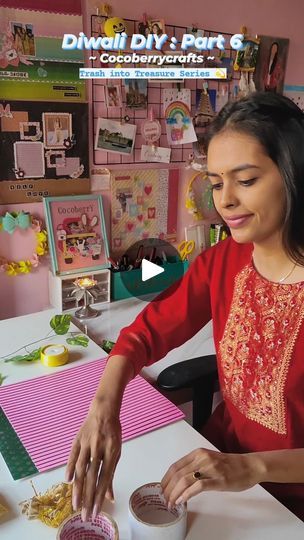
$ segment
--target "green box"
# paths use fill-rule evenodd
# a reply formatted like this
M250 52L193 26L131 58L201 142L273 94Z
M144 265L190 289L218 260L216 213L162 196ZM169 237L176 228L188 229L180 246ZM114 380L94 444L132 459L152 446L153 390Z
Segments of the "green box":
M185 260L186 261L170 262L164 265L164 272L145 282L142 281L142 270L138 269L122 272L112 272L111 277L111 300L121 300L127 298L161 292L170 286L180 277L185 274L189 266L189 262ZM134 290L134 295L125 287L125 283L133 283L132 289ZM122 276L124 274L124 281L123 283Z

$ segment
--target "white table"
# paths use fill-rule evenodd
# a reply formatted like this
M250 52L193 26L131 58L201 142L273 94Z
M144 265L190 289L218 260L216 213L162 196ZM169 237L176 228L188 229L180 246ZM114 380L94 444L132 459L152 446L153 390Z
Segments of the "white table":
M144 308L148 302L137 298L131 298L107 304L98 304L95 306L102 311L101 316L94 319L89 319L85 321L89 334L95 342L100 344L104 338L115 342L122 328L129 325ZM142 370L142 375L148 380L154 382L161 371L174 363L180 362L190 358L194 358L203 355L213 354L215 351L213 339L212 326L211 321L186 343L170 352L160 361Z
M209 540L264 540L268 537L278 540L285 540L287 535L294 540L302 540L304 532L304 524L259 486L255 487L245 492L237 493L206 492L192 499L188 505L188 529L187 540L200 540L205 538ZM197 447L213 448L207 441L182 420L173 424L127 442L123 444L122 455L114 480L115 504L105 502L103 509L111 514L118 523L121 540L130 539L127 516L129 496L135 488L144 483L159 480L172 462ZM38 521L28 521L20 515L19 502L34 495L28 479L13 481L2 457L0 457L0 501L5 500L10 509L7 519L0 524L0 538L4 540L50 540L55 538L57 530L49 528ZM1 354L9 353L22 345L47 334L49 321L55 310L49 310L44 312L0 322L0 334L2 343ZM9 377L3 382L7 384L37 376L53 370L44 367L38 363L26 366L5 364L1 361L0 372ZM54 483L63 481L64 475L64 466L36 476L34 480L35 486L39 491L44 491ZM102 357L105 353L91 341L87 349L76 348L78 355L77 364ZM59 336L49 341L59 343L63 341L64 337ZM70 369L68 365L58 369ZM74 358L76 363L76 352Z

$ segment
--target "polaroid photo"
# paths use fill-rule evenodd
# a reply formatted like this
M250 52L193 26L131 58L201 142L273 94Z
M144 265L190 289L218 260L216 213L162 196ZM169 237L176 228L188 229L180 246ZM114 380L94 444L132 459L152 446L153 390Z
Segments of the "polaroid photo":
M19 56L35 57L36 55L35 38L33 25L32 24L17 22L11 22L10 26L14 41L14 46Z
M42 117L43 119L43 130L44 144L45 148L50 149L63 149L68 148L67 144L67 140L72 138L72 115L69 113L63 113L60 112L56 113L43 113Z
M96 135L95 140L95 150L100 150L127 155L131 155L133 151L135 140L137 125L127 123L123 124L114 120L102 118L98 118Z
M148 93L148 88L146 79L141 80L137 79L125 79L124 84L125 84L126 100L126 107L133 109L147 109Z
M107 107L109 108L113 108L122 107L122 103L121 88L119 85L105 85L104 89L105 95L105 102Z
M148 21L149 33L155 34L159 36L161 36L164 32L165 34L165 24L163 19L153 19Z

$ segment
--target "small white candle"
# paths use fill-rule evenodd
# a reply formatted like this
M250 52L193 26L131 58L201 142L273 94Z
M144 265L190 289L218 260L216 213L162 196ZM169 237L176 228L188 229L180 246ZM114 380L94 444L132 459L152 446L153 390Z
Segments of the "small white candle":
M63 353L64 353L65 349L63 345L57 345L59 346L54 345L50 345L44 349L44 354L50 356L57 356Z

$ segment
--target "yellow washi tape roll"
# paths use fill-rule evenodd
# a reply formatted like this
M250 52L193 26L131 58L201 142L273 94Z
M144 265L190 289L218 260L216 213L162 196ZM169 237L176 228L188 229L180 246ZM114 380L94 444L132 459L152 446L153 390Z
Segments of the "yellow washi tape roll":
M41 360L42 364L48 367L57 367L63 365L67 363L69 358L68 349L64 345L58 344L49 344L42 348L41 353Z

